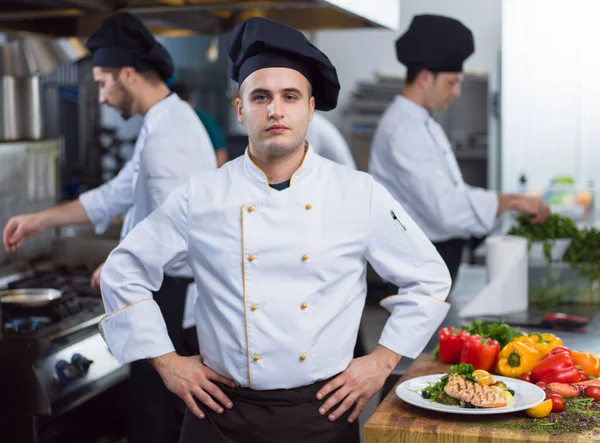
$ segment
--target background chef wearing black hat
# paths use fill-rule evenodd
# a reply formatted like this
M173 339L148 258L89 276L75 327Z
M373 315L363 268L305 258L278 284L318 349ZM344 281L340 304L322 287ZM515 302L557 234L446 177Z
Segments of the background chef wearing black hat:
M98 188L81 194L79 199L41 212L14 217L7 223L3 238L6 251L14 251L26 239L46 229L75 224L92 223L98 235L107 229L113 216L126 213L121 235L121 240L142 220L164 201L168 194L192 174L203 170L216 169L215 154L207 132L190 106L169 90L164 82L174 74L173 62L167 51L153 37L138 18L126 13L120 13L106 19L98 31L89 38L86 44L93 57L93 77L99 88L99 102L115 109L125 120L138 113L144 117L132 157L115 178ZM174 415L173 405L178 399L165 389L160 379L147 362L142 361L132 365L131 382L135 406L132 410L133 433L128 441L147 443L177 441L178 435L170 436L172 425L168 418ZM186 293L192 280L191 270L184 262L165 270L166 275L160 288L155 288L154 298L164 311L167 329L178 351L182 352L183 331L182 324ZM92 285L98 286L101 267L94 274Z
M233 65L232 78L240 84L240 95L236 103L238 120L244 125L250 142L244 155L227 163L217 170L198 174L172 193L162 206L138 225L110 255L102 274L102 294L109 313L99 325L112 353L121 363L149 358L169 389L184 399L188 407L180 442L243 443L355 443L359 441L358 416L370 397L377 392L402 356L417 357L450 309L445 300L451 284L447 268L431 243L390 194L370 176L316 155L304 139L315 108L328 111L336 106L339 88L336 71L327 57L296 30L265 18L250 18L235 27L228 39L228 52ZM160 286L164 268L185 259L192 268L199 294L195 306L200 356L184 358L177 354L165 330L162 314L150 296ZM375 351L363 358L352 358L366 293L366 261L402 290L381 302L391 312Z
M370 155L369 171L402 205L436 247L445 261L454 281L460 265L463 247L468 238L485 236L492 230L497 216L508 210L516 210L531 215L533 222L543 222L549 215L549 209L541 199L510 194L503 194L467 185L464 181L450 143L442 128L431 116L431 112L446 109L452 100L460 96L463 62L475 51L472 32L460 22L451 18L432 15L415 16L408 30L396 42L397 59L407 67L406 81L401 95L396 98L384 113L377 127Z

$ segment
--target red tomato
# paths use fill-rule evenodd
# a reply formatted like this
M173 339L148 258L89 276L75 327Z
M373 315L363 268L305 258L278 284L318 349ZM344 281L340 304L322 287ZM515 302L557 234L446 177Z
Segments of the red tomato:
M600 400L600 386L588 386L585 390L585 395L586 397L593 398L595 402L599 402Z
M552 412L561 412L563 411L565 406L563 397L558 394L557 394L550 391L546 394L546 400L550 399L552 402Z
M532 382L531 376L531 372L526 372L528 373L524 373L519 376L519 379L528 382Z
M581 370L579 371L580 377L580 381L585 381L589 379L588 375L583 371Z
M536 385L541 388L541 389L546 390L547 386L548 385L544 382L537 382Z

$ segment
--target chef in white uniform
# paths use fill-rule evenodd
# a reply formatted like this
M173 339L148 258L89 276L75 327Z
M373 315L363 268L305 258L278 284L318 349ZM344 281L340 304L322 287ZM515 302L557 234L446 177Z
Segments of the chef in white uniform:
M164 82L173 75L174 69L172 59L164 47L155 40L138 18L126 13L121 13L106 19L99 30L89 38L86 44L93 57L93 76L99 88L99 102L115 109L127 120L134 114L143 115L143 124L137 139L133 155L116 177L100 187L81 194L79 199L38 213L18 216L11 219L4 230L4 243L7 251L13 251L26 239L46 229L75 224L90 223L94 225L96 233L101 234L108 228L112 217L126 213L120 237L122 241L133 227L160 205L174 188L184 183L190 175L199 171L216 169L215 153L207 132L189 105L171 92ZM132 365L131 379L132 395L138 405L132 411L132 433L127 441L146 443L167 443L179 439L170 420L178 399L165 389L161 380L147 362L143 361ZM154 297L166 318L168 332L178 352L185 353L182 323L186 293L191 284L190 299L192 303L195 296L191 269L184 261L166 268L162 286L154 290ZM101 266L94 274L93 283L99 284Z
M356 164L349 147L341 133L322 113L317 111L313 113L313 118L309 125L306 138L315 152L322 157L329 159L337 163L345 165L356 170Z
M120 364L148 358L168 388L182 398L189 408L183 426L181 442L242 443L355 443L359 441L358 416L370 397L379 390L402 356L417 358L448 312L449 273L439 254L398 202L368 175L337 164L315 154L304 138L314 109L329 110L336 106L339 90L337 74L329 59L298 31L266 18L251 18L235 26L226 44L232 64L232 79L240 84L240 96L236 103L239 121L245 126L250 142L245 154L216 170L199 174L171 193L163 205L138 225L110 255L101 276L102 295L108 313L100 323L101 333ZM199 293L195 308L200 355L186 358L177 354L165 327L163 316L152 295L163 283L164 270L184 260L192 269ZM364 358L352 359L353 351L366 294L366 264L368 260L381 275L394 282L401 290L380 302L391 314L375 350Z
M460 265L463 247L469 237L484 237L492 230L497 216L508 210L516 210L531 215L533 222L543 222L549 215L549 209L542 199L509 194L500 194L494 191L473 187L465 183L450 143L442 128L431 116L431 112L446 109L452 100L460 96L461 75L463 63L475 50L472 32L457 20L443 16L421 15L414 18L408 30L396 42L397 57L407 68L406 82L401 95L397 96L382 116L375 134L370 155L369 171L402 205L436 247L445 261L454 281Z

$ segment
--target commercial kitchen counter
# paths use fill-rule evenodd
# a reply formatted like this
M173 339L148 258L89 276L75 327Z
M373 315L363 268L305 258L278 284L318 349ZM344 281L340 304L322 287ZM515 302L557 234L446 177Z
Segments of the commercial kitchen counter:
M440 363L433 360L430 353L437 344L437 332L431 339L422 355L416 360L403 358L393 374L405 376L396 383L364 426L365 443L386 443L410 441L423 441L434 440L439 442L478 441L482 438L486 441L493 442L519 441L523 439L530 441L536 440L529 437L513 435L509 432L495 432L490 429L479 429L462 425L463 419L456 424L457 417L449 417L412 407L400 401L395 394L395 388L400 381L429 373L440 373ZM588 351L600 354L600 305L588 305L586 306L566 306L554 307L548 312L562 312L589 317L589 323L586 327L576 331L551 330L563 340L565 346L575 349ZM462 265L455 287L448 300L452 305L448 315L440 327L457 326L470 323L471 319L459 318L458 313L460 308L480 291L486 285L486 270L484 266L468 266ZM576 436L554 437L550 441L580 442L586 440ZM520 327L523 332L550 332L538 327ZM531 309L532 314L542 314L543 311ZM548 441L548 436L542 436L538 441Z
M554 331L563 341L565 346L588 351L600 354L600 305L582 305L578 306L556 306L545 311L537 309L529 309L533 315L540 315L546 312L562 312L575 315L589 317L589 322L588 326L578 331ZM440 327L457 326L470 323L471 319L460 318L458 314L460 308L479 293L486 286L486 270L485 266L476 265L472 266L462 265L455 287L447 300L452 306L447 316ZM403 358L393 373L397 375L404 374L414 360L407 358ZM425 348L424 352L431 352L437 344L437 332ZM521 330L540 330L541 328L521 327Z

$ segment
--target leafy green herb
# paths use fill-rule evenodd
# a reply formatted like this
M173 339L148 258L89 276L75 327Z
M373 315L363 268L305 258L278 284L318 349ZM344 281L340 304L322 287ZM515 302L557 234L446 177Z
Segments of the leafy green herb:
M483 338L490 338L499 342L500 346L503 347L508 343L510 343L516 337L524 335L519 330L519 328L513 328L504 322L498 323L489 323L478 320L474 320L469 326L464 325L460 328L472 335L478 334Z
M518 226L514 226L508 231L508 235L513 235L528 238L530 248L532 242L543 242L544 253L548 263L552 263L551 251L553 240L571 238L572 242L562 260L571 264L572 268L577 269L581 276L595 282L600 281L600 230L593 228L579 230L572 219L553 214L542 224L532 224L527 216L522 215L517 218Z
M594 281L600 280L600 230L593 228L585 230L581 230L574 236L571 244L565 255L564 260L570 263L573 268L577 268L579 272L582 276Z
M470 381L477 382L477 380L472 374L475 370L473 365L464 363L459 364L450 366L448 374L456 374L461 376Z
M551 252L553 244L552 240L561 239L566 239L575 237L579 231L576 225L572 219L555 214L551 214L545 222L537 224L533 224L528 216L522 215L517 218L518 225L511 228L507 234L511 235L524 237L528 239L530 248L532 242L543 242L544 254L549 264L552 262Z

